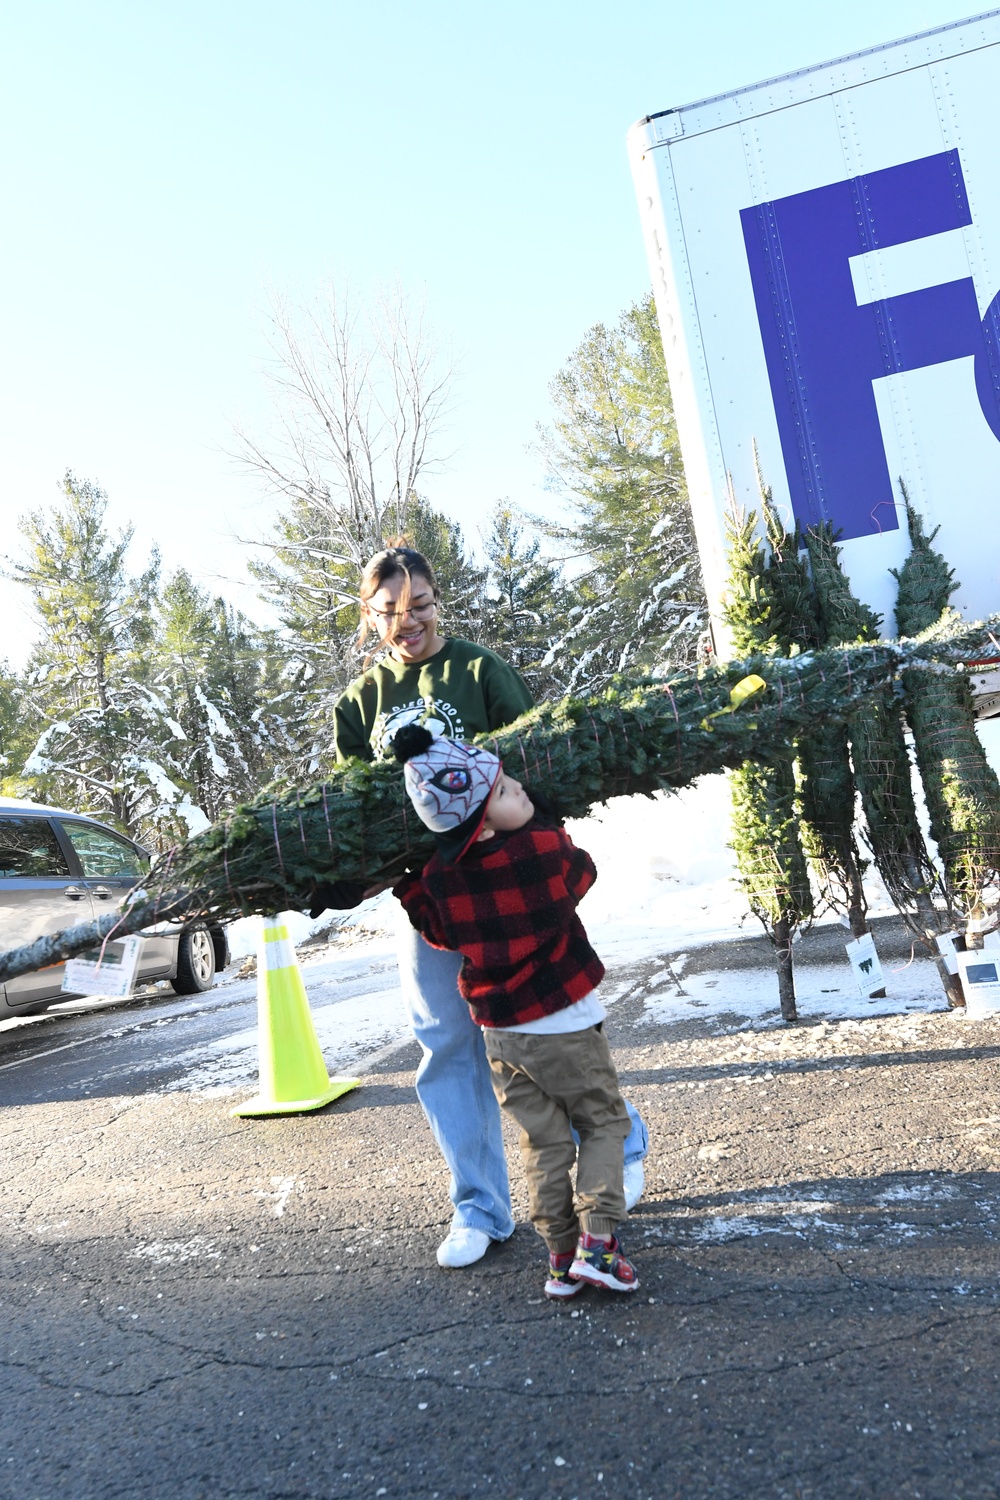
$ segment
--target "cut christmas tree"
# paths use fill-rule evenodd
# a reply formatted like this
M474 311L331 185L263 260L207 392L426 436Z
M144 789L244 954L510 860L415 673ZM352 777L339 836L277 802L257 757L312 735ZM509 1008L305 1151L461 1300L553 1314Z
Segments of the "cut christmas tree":
M901 701L892 683L870 695L847 724L854 775L862 807L866 836L879 874L889 896L911 930L925 940L934 954L943 987L950 1005L962 1004L961 988L937 948L936 937L950 925L947 913L942 916L935 904L935 896L946 897L921 832L911 782L911 766L904 736ZM807 543L819 605L821 630L828 647L840 642L873 642L879 639L880 619L854 596L840 564L840 555L829 525L807 532Z
M906 715L910 725L930 819L930 830L943 865L950 904L967 919L970 937L981 929L984 919L984 894L1000 879L1000 783L989 764L975 728L975 712L967 674L957 666L950 669L914 666L905 671ZM943 556L931 546L937 532L926 536L921 520L906 499L912 550L898 574L897 624L902 635L917 636L939 623L947 610L949 597L958 585Z
M752 911L763 924L775 950L780 1009L785 1021L797 1019L792 942L797 928L812 915L812 900L805 857L799 834L794 767L794 745L790 743L785 751L764 761L749 760L732 771L730 781L733 815L731 846L735 855L741 885ZM727 518L729 585L724 616L737 654L788 651L787 616L799 614L812 594L807 574L797 577L792 565L797 559L783 553L784 533L771 505L767 490L761 490L771 561L757 533L757 513L731 513Z
M797 743L798 791L802 841L823 905L845 916L855 940L868 932L863 875L865 866L854 835L856 794L846 724L821 721L800 736ZM797 531L787 532L771 505L765 504L764 510L770 555L768 570L774 596L777 643L784 654L826 646L826 616L821 617L819 600L802 553L804 543Z

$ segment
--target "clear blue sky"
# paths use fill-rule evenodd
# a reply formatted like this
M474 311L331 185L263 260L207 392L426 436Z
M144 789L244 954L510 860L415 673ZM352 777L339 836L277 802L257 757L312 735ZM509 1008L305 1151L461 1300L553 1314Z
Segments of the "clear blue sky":
M253 613L260 611L241 584L246 554L233 537L265 532L274 507L227 458L236 419L259 430L266 418L261 366L268 288L306 298L325 276L349 277L357 290L396 276L426 304L431 322L460 358L450 469L427 486L430 498L461 520L472 540L496 498L539 504L540 466L527 450L537 422L547 419L547 383L591 324L609 320L646 290L648 278L624 144L627 128L639 116L970 15L947 0L843 0L835 6L717 0L689 4L580 0L508 0L503 6L437 0L344 4L337 0L35 0L5 7L0 23L3 231L0 330L0 554L16 548L17 515L52 501L67 466L109 491L114 523L135 522L138 564L155 539L169 568L182 565ZM0 580L0 654L21 661L31 627L14 585Z

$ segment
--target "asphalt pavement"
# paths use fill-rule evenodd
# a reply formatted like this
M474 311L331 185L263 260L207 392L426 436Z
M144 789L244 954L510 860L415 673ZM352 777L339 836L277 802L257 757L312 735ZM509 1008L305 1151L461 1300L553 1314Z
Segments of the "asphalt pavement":
M14 1500L231 1497L630 1497L994 1497L1000 1495L998 1220L1000 1021L971 1022L945 1012L748 1028L740 1021L741 991L769 960L765 944L747 941L700 950L690 962L715 967L732 997L732 1015L653 1023L646 1002L664 961L627 965L610 976L621 994L607 1025L625 1086L651 1126L646 1195L621 1232L642 1284L630 1297L592 1291L556 1307L542 1297L543 1252L530 1227L513 1132L509 1143L518 1231L468 1271L441 1272L433 1253L448 1224L447 1179L411 1090L416 1047L391 1038L369 1048L363 1087L317 1115L250 1121L231 1118L232 1093L190 1085L191 1057L252 1025L252 982L182 1001L163 994L86 1014L56 1016L0 1033L0 1365L3 1371L0 1496ZM828 936L804 938L798 963L824 962ZM381 995L392 981L382 961L371 982Z

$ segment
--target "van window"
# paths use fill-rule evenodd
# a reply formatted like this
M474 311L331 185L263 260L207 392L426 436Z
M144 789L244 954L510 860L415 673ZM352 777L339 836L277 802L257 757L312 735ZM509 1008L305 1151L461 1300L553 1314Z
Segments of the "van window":
M134 846L106 832L81 823L65 821L62 826L80 860L84 877L133 878L145 876L149 863Z
M2 816L0 820L0 878L51 878L68 877L70 872L53 828L46 818Z

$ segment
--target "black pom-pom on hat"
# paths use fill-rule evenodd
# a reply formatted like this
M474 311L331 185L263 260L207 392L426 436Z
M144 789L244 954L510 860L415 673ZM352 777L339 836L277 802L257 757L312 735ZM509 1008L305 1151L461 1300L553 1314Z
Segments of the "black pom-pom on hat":
M402 726L393 737L391 743L392 752L400 763L404 764L416 755L426 752L434 742L434 737L425 726L414 723Z

